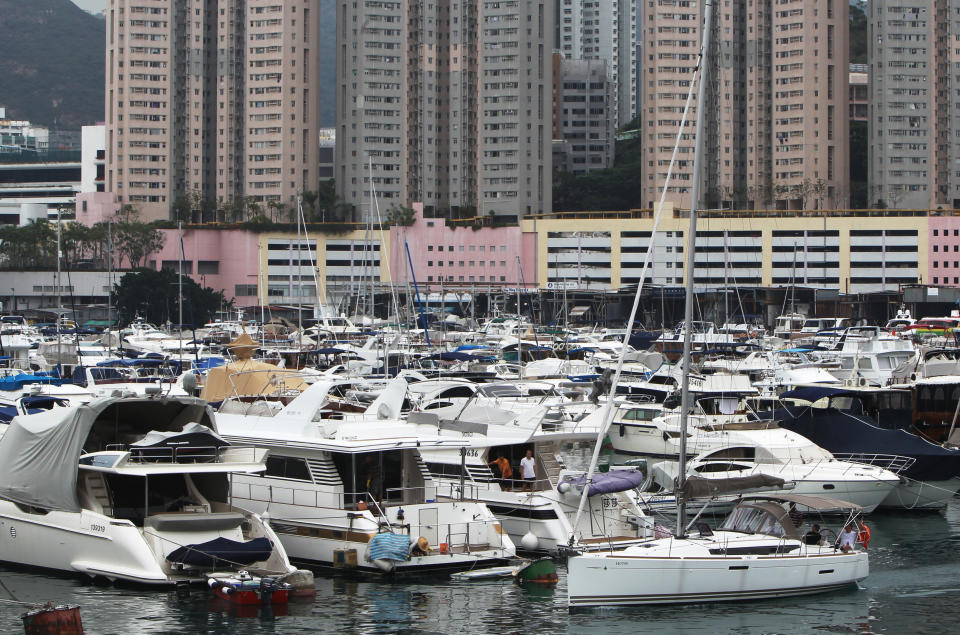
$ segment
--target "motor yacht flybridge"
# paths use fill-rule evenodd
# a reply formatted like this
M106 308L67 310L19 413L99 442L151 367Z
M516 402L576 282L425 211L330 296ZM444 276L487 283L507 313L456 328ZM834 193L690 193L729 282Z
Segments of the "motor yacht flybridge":
M145 397L105 397L84 405L63 407L14 418L0 440L0 561L135 583L166 585L204 581L208 573L244 569L258 575L283 576L295 572L273 530L255 514L233 507L228 492L232 473L255 473L265 470L265 450L232 445L217 435L210 408L200 399L156 395Z

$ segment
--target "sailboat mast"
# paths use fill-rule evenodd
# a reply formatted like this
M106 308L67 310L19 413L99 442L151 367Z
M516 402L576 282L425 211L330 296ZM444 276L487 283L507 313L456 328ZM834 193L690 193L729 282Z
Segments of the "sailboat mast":
M705 4L701 50L699 62L700 67L697 106L694 159L694 173L687 244L687 258L685 276L685 287L684 332L682 366L681 423L679 449L679 464L676 491L677 509L677 537L685 536L686 524L685 502L682 493L686 478L687 444L687 428L690 405L689 381L694 293L694 278L697 212L700 200L707 106L708 83L710 79L708 73L709 65L707 61L711 43L713 16L713 2L709 0Z

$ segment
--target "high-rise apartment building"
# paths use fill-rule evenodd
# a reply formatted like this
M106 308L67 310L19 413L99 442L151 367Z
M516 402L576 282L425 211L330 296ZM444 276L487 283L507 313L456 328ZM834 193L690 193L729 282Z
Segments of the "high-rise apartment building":
M558 0L556 4L555 25L555 49L563 54L566 60L606 60L609 80L615 88L611 107L616 116L615 122L617 127L622 127L636 116L638 76L637 59L637 11L638 3L634 0L601 1L595 0Z
M554 99L553 129L555 169L578 175L594 170L612 167L614 162L616 112L612 109L616 87L610 79L606 60L566 60L561 53L554 53L554 78L553 83Z
M389 0L337 3L337 139L335 175L338 197L354 206L358 218L385 214L385 208L422 202L429 213L441 215L519 215L551 211L551 92L552 12L544 2L445 0L409 3ZM375 195L378 206L370 205Z
M179 197L194 196L223 205L243 195L262 205L293 204L299 191L316 189L318 141L319 0L108 0L106 45L107 190L115 193L122 204L134 204L147 219L168 218Z
M849 154L847 108L848 8L844 0L783 0L773 3L732 0L716 7L714 42L710 57L712 79L708 93L708 156L703 185L706 205L748 208L773 207L787 209L820 208L845 205L848 197ZM660 199L699 51L703 3L680 0L654 0L643 7L643 133L646 144L642 176L645 204L652 206ZM691 110L682 137L668 197L678 205L689 206L693 180L694 123L698 104L695 90Z
M956 43L960 36L960 0L906 1L872 0L867 3L869 55L869 159L868 194L870 204L896 208L959 207L960 200L960 142L955 131L960 130L960 78L960 53Z

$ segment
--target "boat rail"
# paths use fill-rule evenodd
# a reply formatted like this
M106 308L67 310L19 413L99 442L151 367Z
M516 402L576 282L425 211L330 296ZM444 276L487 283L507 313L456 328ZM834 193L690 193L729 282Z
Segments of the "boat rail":
M186 446L164 447L145 447L131 446L124 444L109 444L104 449L109 452L129 452L127 464L139 464L162 463L174 464L181 463L223 463L246 462L260 462L266 452L253 446Z
M397 501L385 499L379 501L369 492L340 492L334 493L308 489L273 485L267 485L269 499L254 496L254 487L247 486L246 496L238 495L240 483L234 482L231 488L231 503L236 498L266 503L280 503L314 508L318 510L331 509L330 498L333 493L334 502L339 502L338 509L346 513L351 522L363 511L369 511L381 530L406 529L413 536L436 536L435 545L446 544L449 553L469 553L479 550L505 550L500 520L494 518L445 523L440 517L436 523L421 523L418 516L398 522L390 521L385 510L390 506L397 507L425 502L432 503L434 499L415 501ZM390 488L385 492L401 492L411 490L429 490L435 488L427 487ZM305 521L329 521L337 517L319 514L314 518L303 517ZM487 531L492 525L497 543L491 543L491 533ZM361 500L366 504L366 510L356 505ZM281 520L274 520L273 525L283 524ZM326 500L321 503L321 496Z
M465 480L462 484L454 479L440 482L436 485L437 497L443 497L448 499L481 502L487 500L480 496L480 492L507 492L511 491L522 492L524 487L532 485L533 492L546 491L552 490L554 486L552 481L548 478L527 481L522 479L494 479L487 481L475 481ZM509 485L512 489L506 490L497 486Z
M836 459L853 462L866 464L877 467L881 467L898 475L902 472L910 468L916 462L916 458L907 456L887 454L853 453L832 453Z

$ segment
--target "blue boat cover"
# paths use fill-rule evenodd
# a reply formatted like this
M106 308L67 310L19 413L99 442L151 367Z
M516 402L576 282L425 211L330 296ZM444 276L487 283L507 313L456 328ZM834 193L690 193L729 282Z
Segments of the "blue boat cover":
M409 535L389 533L378 533L369 540L368 553L370 560L389 559L389 560L406 561L410 550L411 541Z
M464 352L452 351L443 351L445 352L436 353L428 356L424 359L434 360L451 361L471 361L479 358L478 356Z
M7 377L0 380L0 391L12 391L21 390L26 384L45 384L62 385L65 381L58 377L50 375L30 374L21 374Z
M646 477L640 470L612 470L605 473L594 473L589 491L590 495L615 493L632 489L642 485ZM565 477L562 482L578 486L584 486L586 479L586 475L576 477Z
M226 564L246 565L267 560L273 551L272 545L267 538L261 537L245 542L234 541L223 537L219 537L206 543L188 545L180 547L166 556L167 561L202 567L222 566Z
M199 371L206 370L225 365L226 361L223 357L212 356L214 357L210 357L202 358L193 364L194 369Z

